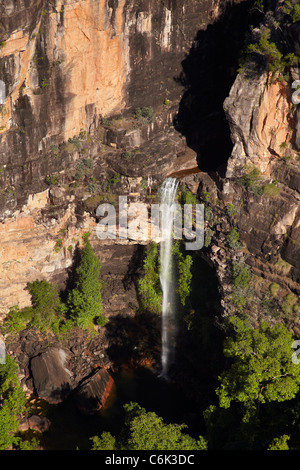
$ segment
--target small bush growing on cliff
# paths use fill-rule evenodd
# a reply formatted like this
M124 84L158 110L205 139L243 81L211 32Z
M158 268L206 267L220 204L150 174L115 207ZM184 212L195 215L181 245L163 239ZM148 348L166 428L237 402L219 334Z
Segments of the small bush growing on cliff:
M270 197L274 197L280 194L280 188L274 183L270 183L264 186L263 187L263 194Z
M227 213L229 217L233 218L238 215L238 209L231 203L229 203L226 207Z
M93 160L89 158L86 158L79 162L79 163L77 167L77 170L74 177L75 177L76 180L79 180L86 176L90 174L93 167Z
M239 249L241 245L240 244L240 240L239 233L236 227L232 227L232 228L228 234L227 236L227 240L228 244L231 249Z
M94 321L99 325L104 325L106 321L105 317L102 316L102 306L101 283L99 279L101 267L101 263L100 261L93 251L89 240L87 239L81 253L81 258L78 266L76 270L76 276L75 287L69 293L67 302L71 318L78 327L88 328L92 325Z
M277 297L280 287L279 284L278 284L274 282L275 283L271 283L269 287L269 290L272 297Z
M237 308L241 313L248 303L251 292L251 283L253 276L249 265L242 261L238 262L234 262L232 267L233 287L232 285L233 292L231 296L232 301L236 308Z
M140 297L140 305L143 310L147 310L153 313L160 314L161 312L162 295L160 283L159 268L159 264L158 245L153 242L149 246L143 265L144 272L144 276L140 279L138 284Z
M288 316L292 314L294 312L295 314L295 306L297 303L297 297L295 294L289 293L291 294L287 294L283 300L281 307L284 314Z
M191 269L193 261L191 255L184 255L180 249L180 245L177 241L176 243L174 243L172 252L175 257L176 262L177 274L177 278L178 278L176 291L179 296L180 301L183 307L185 306L187 297L188 298L191 293L191 289L192 275Z
M155 117L155 113L152 107L144 107L136 109L135 114L136 119L141 122L153 122Z
M287 69L292 66L297 64L298 60L299 60L298 56L291 52L287 53L281 52L279 48L275 42L270 41L271 35L271 30L268 28L266 28L262 31L260 39L258 42L250 44L247 49L247 53L249 56L254 53L264 56L266 58L268 71L271 72L273 79L276 75L277 79L282 79Z
M258 168L249 165L245 170L244 174L241 177L237 178L237 183L241 186L247 189L252 189L257 186L260 180L260 172Z
M31 307L27 307L21 310L18 305L11 307L5 318L4 322L1 325L1 330L3 334L12 334L16 332L19 332L25 329L32 319L33 312Z

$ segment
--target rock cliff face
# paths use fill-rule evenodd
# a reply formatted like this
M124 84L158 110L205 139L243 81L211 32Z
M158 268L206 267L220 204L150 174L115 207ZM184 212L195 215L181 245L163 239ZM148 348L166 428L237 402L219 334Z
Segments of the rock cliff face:
M213 173L199 176L199 198L208 202L210 213L207 222L208 229L212 242L208 249L208 257L214 261L224 293L223 300L224 314L228 314L232 311L246 311L255 324L261 317L285 321L299 334L300 254L299 226L300 216L300 176L298 135L299 131L299 106L292 102L292 83L299 78L299 68L292 68L289 79L277 80L264 67L250 74L245 67L238 75L224 103L224 109L230 126L233 148L227 163L225 175ZM236 273L246 273L247 266L251 267L253 277L251 282L249 277L243 285ZM299 22L292 26L295 47L296 51L300 35Z
M208 1L186 5L184 1L164 3L158 1L140 2L85 0L71 1L20 1L2 2L1 12L2 22L0 61L0 78L6 85L6 98L1 108L0 124L1 134L1 185L4 191L16 192L17 204L27 202L22 196L37 192L42 186L42 181L48 174L68 168L70 158L53 157L53 148L84 131L92 131L98 127L102 117L141 107L162 105L165 99L178 98L180 86L174 79L181 71L180 63L191 44L198 29L216 15L219 3ZM16 204L11 201L11 197L4 200L2 195L2 208L7 210Z
M191 46L197 32L218 17L221 11L219 3L211 1L187 3L183 0L165 3L155 0L148 2L84 0L68 1L45 0L25 1L1 1L0 11L1 19L0 78L5 85L5 99L0 109L1 251L2 274L1 279L1 310L4 314L12 304L27 305L30 299L24 288L28 281L41 277L59 282L66 278L66 270L72 262L72 253L83 232L94 230L96 203L89 199L94 193L108 194L114 177L119 183L112 191L139 197L167 175L179 169L197 167L196 153L188 149L182 135L174 130L173 123L183 86L178 78L182 72L181 63ZM136 120L134 110L147 107L156 110L156 120ZM79 167L87 170L86 162L92 169L88 175L83 172L83 179L77 176ZM115 247L110 247L110 254L103 255L107 261L114 257ZM130 250L125 258L130 261ZM124 274L128 264L124 261Z
M1 311L3 315L12 304L29 305L30 299L25 287L28 281L44 278L64 285L76 245L81 244L83 233L90 231L93 247L103 262L102 272L107 282L104 298L106 313L132 312L138 304L134 284L126 283L141 241L103 242L97 240L95 210L101 201L117 204L118 195L126 194L131 201L153 202L158 186L166 176L175 174L205 201L213 215L207 222L207 234L211 234L212 243L205 252L215 264L224 291L231 281L229 255L236 261L245 257L265 287L272 282L283 286L282 296L291 292L299 295L300 270L299 260L299 108L291 103L291 83L272 81L265 70L250 79L244 71L236 75L237 58L245 33L248 11L247 2L236 2L227 8L218 1L187 2L77 0L73 1L20 0L0 2L1 26L0 77L6 88L6 98L0 108L0 134L1 288ZM238 230L243 249L235 250L228 245L227 236L234 226ZM295 27L289 31L297 48L299 31ZM149 112L144 116L135 112L143 108ZM295 68L293 79L299 78Z

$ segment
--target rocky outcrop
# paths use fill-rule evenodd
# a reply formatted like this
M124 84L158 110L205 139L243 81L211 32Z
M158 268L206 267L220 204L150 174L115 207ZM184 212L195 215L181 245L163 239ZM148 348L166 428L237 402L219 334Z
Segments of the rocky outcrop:
M91 376L84 380L80 385L76 391L75 396L75 400L79 410L85 414L93 414L95 413L105 406L107 400L112 390L114 383L113 379L109 372L105 369L100 369Z
M59 145L79 135L82 131L91 132L98 128L103 118L148 106L156 108L163 105L165 100L178 100L182 88L179 80L173 79L180 75L182 60L192 44L197 31L218 15L219 1L195 2L186 6L185 1L163 3L156 0L138 2L94 0L67 2L57 0L25 2L19 0L6 2L0 12L2 19L0 62L0 78L6 86L6 98L0 109L0 161L2 194L0 200L2 211L25 204L27 197L43 190L43 181L48 175L68 169L71 161L70 154L64 155L57 151Z
M62 349L52 348L30 359L30 367L34 385L34 389L38 396L44 399L50 403L60 403L70 393L71 377L71 373L66 366L66 352Z
M0 313L5 314L11 305L19 304L21 308L31 303L25 284L38 278L51 280L63 288L76 246L80 246L83 232L91 231L95 249L105 261L115 259L121 248L103 247L94 236L96 208L99 202L120 194L126 194L134 201L152 197L163 178L180 170L190 170L197 167L196 153L187 147L184 137L174 129L173 123L182 91L181 62L189 50L198 31L217 19L221 11L218 1L194 2L187 7L184 0L166 4L152 0L148 2L110 2L95 0L69 2L36 0L29 3L8 1L1 9L0 13L4 20L1 32L0 67L0 79L6 84L6 98L0 110L0 201L1 239L0 250L2 267ZM138 301L133 288L129 294L124 289L123 279L131 259L128 255L116 282L114 267L104 263L102 272L112 273L108 285L115 284L120 296L104 295L104 299L114 299L108 306L112 310L127 308L129 303L134 307ZM133 112L146 106L156 113L153 120L138 120ZM78 181L78 171L87 161L90 169Z
M26 431L29 429L42 433L48 431L51 425L51 423L49 419L44 416L34 415L31 416L27 418L23 419L22 419L19 425L19 430L22 431Z
M248 192L244 207L240 212L238 219L241 237L250 252L258 256L264 256L264 261L275 262L280 258L290 265L289 275L294 282L300 283L299 258L299 240L297 236L300 214L300 199L299 195L300 177L299 154L295 146L295 129L298 115L292 103L290 83L274 81L265 73L249 80L244 72L238 76L230 94L224 104L231 127L234 146L227 168L227 183L224 183L224 193L227 193L227 202L239 206L238 199L244 196L244 189L248 184ZM252 171L253 181L247 181L247 177Z
M299 110L292 100L292 81L299 78L298 68L291 69L290 81L279 80L266 70L265 66L258 68L249 63L238 75L224 104L224 109L230 126L233 149L229 158L224 176L214 173L198 175L199 184L198 193L201 200L207 204L207 245L206 252L215 265L223 292L223 301L224 315L243 311L256 324L260 318L266 318L271 321L285 321L298 335L300 330L298 317L300 286L300 242L299 235L300 213L300 179L299 148L297 142L297 136L299 124ZM250 285L239 286L234 290L234 270L249 265L254 276ZM288 298L293 299L293 304L287 307L286 302ZM272 289L276 285L276 295Z
M237 177L245 173L247 166L252 165L258 168L263 175L270 178L274 164L284 157L287 147L295 160L296 153L291 147L294 131L292 124L294 114L290 85L286 82L282 82L271 80L271 76L266 72L259 74L255 77L249 76L246 70L238 75L228 97L224 103L224 107L228 121L231 127L231 134L234 147L228 162L226 175L228 178Z

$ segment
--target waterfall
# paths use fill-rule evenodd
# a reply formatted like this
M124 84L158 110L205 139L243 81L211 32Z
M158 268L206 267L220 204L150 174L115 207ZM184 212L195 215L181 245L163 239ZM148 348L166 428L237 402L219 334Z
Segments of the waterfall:
M167 378L169 367L172 361L174 350L175 316L174 291L174 284L172 262L172 245L173 225L176 203L175 199L179 182L174 178L167 178L160 189L161 234L160 255L160 279L162 290L162 351L161 355L162 369L161 376Z

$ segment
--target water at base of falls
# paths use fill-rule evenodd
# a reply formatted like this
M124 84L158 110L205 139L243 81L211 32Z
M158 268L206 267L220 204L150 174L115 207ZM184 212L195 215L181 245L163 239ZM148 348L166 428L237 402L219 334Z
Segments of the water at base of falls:
M160 376L167 379L170 365L172 363L174 352L175 319L174 286L172 262L172 244L173 224L175 211L176 197L178 182L175 178L167 178L164 182L160 190L161 231L160 258L160 279L162 290L162 353L161 357L162 369Z

